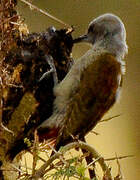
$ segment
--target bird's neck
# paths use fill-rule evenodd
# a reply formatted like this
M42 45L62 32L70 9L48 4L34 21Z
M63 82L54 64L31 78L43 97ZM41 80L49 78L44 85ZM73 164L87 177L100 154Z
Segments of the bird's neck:
M125 41L123 39L123 41L121 40L117 37L106 37L108 38L104 38L104 39L97 42L95 42L94 46L93 44L93 49L101 49L99 48L103 49L112 54L115 55L118 60L122 60L124 57L126 53L127 55L127 46Z

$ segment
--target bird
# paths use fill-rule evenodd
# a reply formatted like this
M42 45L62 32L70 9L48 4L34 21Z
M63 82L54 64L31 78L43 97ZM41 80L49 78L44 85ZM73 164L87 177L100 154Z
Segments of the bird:
M56 140L54 146L57 151L60 147L65 145L77 139L83 139L87 133L91 131L101 119L104 115L115 103L119 97L122 85L122 81L125 71L125 63L124 58L128 51L128 47L126 41L126 32L125 27L122 21L119 17L115 15L110 13L106 13L92 20L89 24L87 32L83 35L73 40L75 43L86 42L90 45L90 49L82 56L75 61L70 70L64 79L54 87L54 91L55 99L53 106L53 114L41 124L37 127L38 134L40 141L46 140L52 138Z

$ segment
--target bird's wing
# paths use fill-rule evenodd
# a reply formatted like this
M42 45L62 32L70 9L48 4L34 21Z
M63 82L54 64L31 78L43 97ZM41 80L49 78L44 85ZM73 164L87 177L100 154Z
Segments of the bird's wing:
M99 56L81 72L80 79L79 83L75 90L71 91L71 96L69 100L66 105L66 111L64 115L63 121L63 125L61 129L61 133L59 133L59 136L57 140L57 146L55 147L59 148L61 145L65 145L70 139L72 140L71 136L75 136L78 135L82 137L83 136L95 126L100 119L101 119L105 112L107 112L112 105L113 105L116 100L116 96L117 90L120 85L119 77L121 76L121 63L118 61L116 59L113 55L106 53Z

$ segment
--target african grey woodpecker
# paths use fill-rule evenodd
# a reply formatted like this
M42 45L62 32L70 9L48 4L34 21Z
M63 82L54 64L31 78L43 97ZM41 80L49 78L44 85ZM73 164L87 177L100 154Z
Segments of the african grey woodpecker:
M52 116L44 121L38 128L38 133L40 140L53 138L57 140L55 146L56 150L70 142L74 140L75 136L81 139L90 131L94 128L96 124L100 121L103 116L112 106L116 101L121 88L122 82L122 77L125 71L125 65L123 60L128 50L126 42L126 33L124 25L120 18L112 14L103 14L90 22L87 33L74 40L74 43L82 42L86 42L91 44L91 48L83 56L76 60L72 67L64 79L58 84L54 88L54 93L56 97L54 104L54 108Z

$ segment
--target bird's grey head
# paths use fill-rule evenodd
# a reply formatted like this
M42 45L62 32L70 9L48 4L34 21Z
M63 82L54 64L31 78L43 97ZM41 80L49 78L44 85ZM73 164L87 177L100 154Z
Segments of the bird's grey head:
M97 48L100 47L105 48L105 49L119 57L124 57L124 56L127 52L126 35L126 31L123 23L120 18L112 14L104 14L91 21L88 27L88 30L86 34L74 40L75 43L84 41L85 42L91 43L93 46L93 48Z

